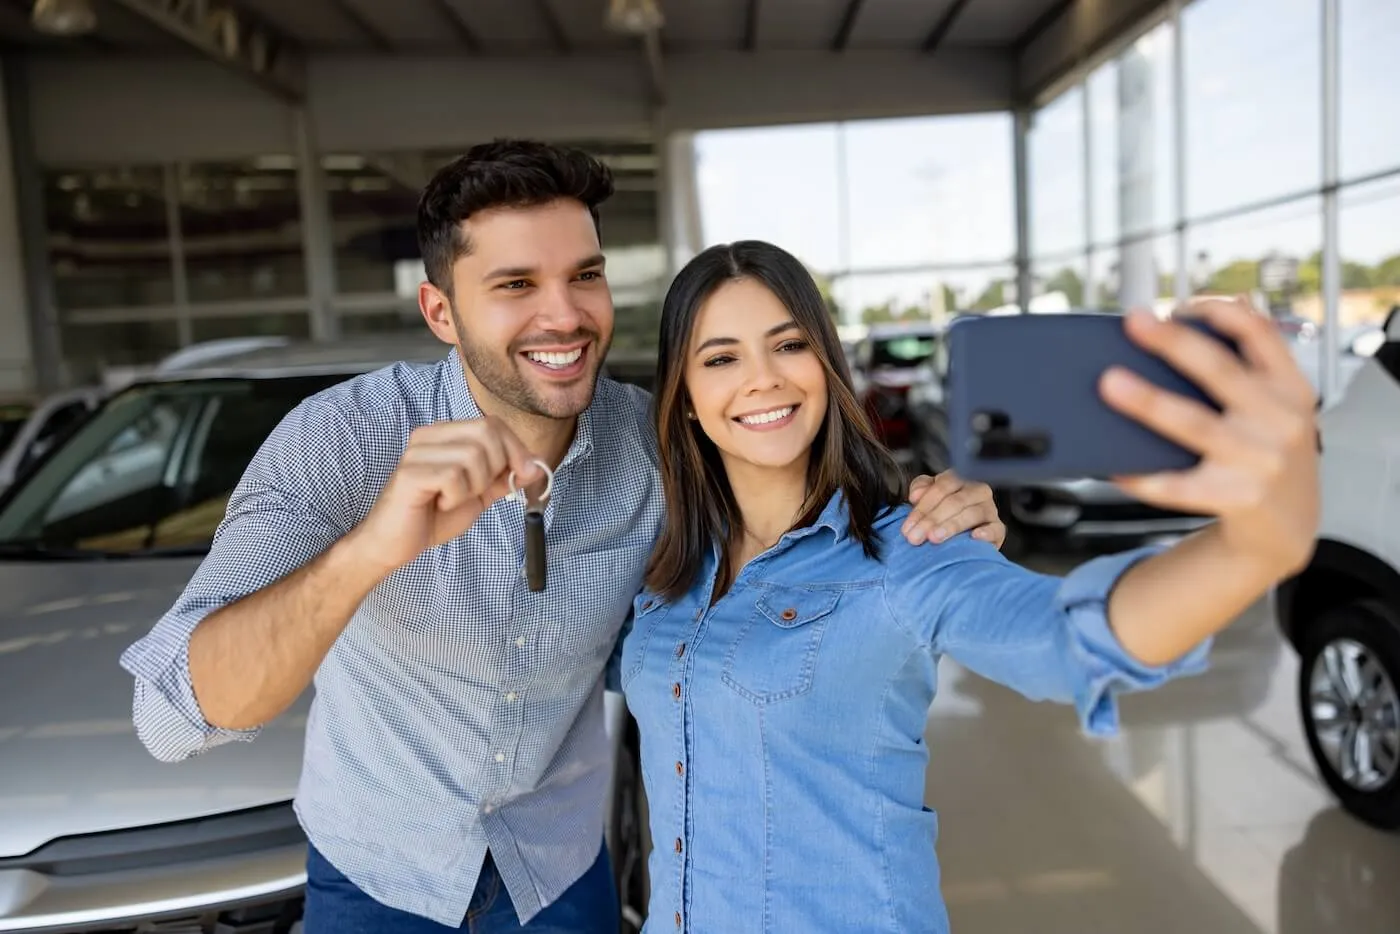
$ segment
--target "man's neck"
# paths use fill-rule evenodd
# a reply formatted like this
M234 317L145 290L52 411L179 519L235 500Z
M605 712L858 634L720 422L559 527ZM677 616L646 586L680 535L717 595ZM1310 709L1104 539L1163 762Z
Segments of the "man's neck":
M476 379L464 365L463 370L472 397L481 413L505 424L534 455L554 469L558 467L568 452L577 430L577 418L556 419L525 412L498 399Z

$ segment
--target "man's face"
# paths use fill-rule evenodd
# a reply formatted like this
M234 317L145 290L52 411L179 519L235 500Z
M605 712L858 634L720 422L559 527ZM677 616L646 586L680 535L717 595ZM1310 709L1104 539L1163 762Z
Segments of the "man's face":
M471 251L454 263L451 325L470 375L497 402L529 414L557 419L573 418L591 403L597 375L613 336L614 313L597 232L587 208L573 200L561 200L537 207L492 209L472 216L464 225Z

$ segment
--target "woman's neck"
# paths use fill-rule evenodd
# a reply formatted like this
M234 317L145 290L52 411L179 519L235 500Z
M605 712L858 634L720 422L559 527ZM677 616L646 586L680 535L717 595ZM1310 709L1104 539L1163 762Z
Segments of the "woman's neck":
M807 464L805 460L783 468L766 468L744 463L730 463L726 465L728 479L743 523L744 542L739 549L750 557L773 546L783 534L790 530L799 517L807 494Z

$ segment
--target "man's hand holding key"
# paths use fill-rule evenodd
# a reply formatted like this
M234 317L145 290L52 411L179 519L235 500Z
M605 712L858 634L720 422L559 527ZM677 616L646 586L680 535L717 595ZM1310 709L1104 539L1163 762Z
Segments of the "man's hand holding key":
M362 550L367 560L383 568L386 574L417 558L422 552L462 535L489 506L512 493L511 473L517 486L528 489L545 481L546 475L527 448L505 424L488 416L478 419L437 423L415 429L398 465L366 519L351 533L357 550Z

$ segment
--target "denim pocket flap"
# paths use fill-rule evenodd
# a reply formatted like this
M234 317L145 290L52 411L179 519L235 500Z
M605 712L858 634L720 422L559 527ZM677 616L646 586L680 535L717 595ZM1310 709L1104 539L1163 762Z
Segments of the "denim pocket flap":
M840 596L839 592L834 590L814 590L802 588L770 588L759 599L757 605L761 613L775 625L785 628L795 628L821 618L832 612Z

